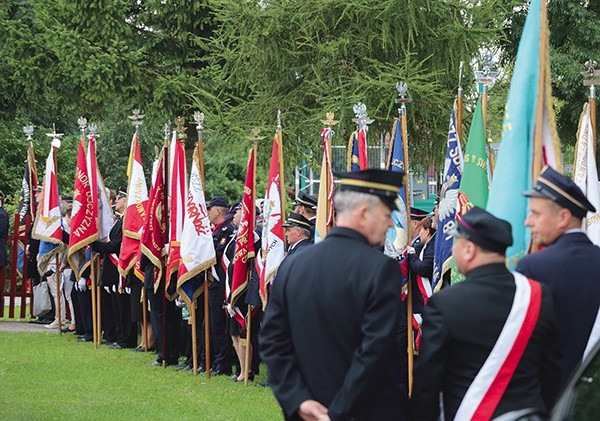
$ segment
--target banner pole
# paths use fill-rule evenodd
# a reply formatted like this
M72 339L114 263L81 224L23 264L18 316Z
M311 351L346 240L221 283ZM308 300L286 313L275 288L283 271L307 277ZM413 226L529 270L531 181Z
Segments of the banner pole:
M204 273L205 277L204 282L204 321L205 327L204 331L205 339L205 364L206 378L210 379L211 375L210 370L211 365L210 364L211 355L210 336L209 326L210 322L208 288L208 276L206 270Z

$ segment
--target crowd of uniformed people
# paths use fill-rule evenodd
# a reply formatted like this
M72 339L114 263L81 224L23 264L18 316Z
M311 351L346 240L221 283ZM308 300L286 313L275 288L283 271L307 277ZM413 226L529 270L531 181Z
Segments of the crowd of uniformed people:
M418 289L431 284L437 219L436 208L431 214L412 207L408 244L400 256L388 257L382 251L403 174L376 169L342 174L335 198L336 224L322 242L314 244L317 198L304 193L298 194L284 223L287 253L272 284L266 312L262 314L256 272L250 278L249 286L236 309L246 321L251 317L254 328L248 342L234 310L227 306L237 225L240 219L240 202L231 204L219 195L207 202L217 260L215 267L219 280L208 288L210 366L205 366L204 297L198 298L197 347L199 372L231 376L234 381L243 380L246 345L252 348L248 377L251 381L259 370L261 360L267 363L268 376L261 386L271 386L286 419L392 419L396 420L487 419L514 413L541 419L549 413L560 391L600 333L595 326L600 304L600 249L591 243L581 226L587 212L596 210L579 188L568 178L547 166L528 195L531 209L525 221L539 250L520 259L516 272L507 271L504 252L513 242L510 224L477 207L464 214L453 231L453 256L457 270L467 279L451 287L446 277L440 293L419 295ZM146 282L120 276L117 268L127 190L123 188L111 193L115 219L109 237L90 246L102 259L100 273L102 342L112 348L156 352L155 365L173 365L186 370L192 370L192 335L188 307L178 299L168 301L162 293L154 294L152 269L146 271ZM67 264L65 253L38 271L38 241L32 239L27 247L28 273L34 284L47 279L55 309L37 321L57 329L56 296L60 297L63 324L68 306L70 323L64 323L63 332L74 332L83 343L93 341L89 269L77 280ZM61 198L65 241L67 245L72 205L69 197ZM142 335L143 306L141 300L143 287L146 291L149 324L146 334ZM257 202L257 235L261 234L261 202ZM403 268L413 292L407 299ZM413 337L408 339L408 324L413 323ZM57 292L55 278L61 278L61 293Z

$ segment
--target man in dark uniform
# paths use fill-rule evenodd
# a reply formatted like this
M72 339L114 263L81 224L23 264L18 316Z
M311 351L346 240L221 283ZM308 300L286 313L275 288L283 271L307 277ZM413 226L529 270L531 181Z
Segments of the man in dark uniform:
M288 246L286 258L308 247L313 243L310 241L311 235L311 228L314 229L314 224L305 217L292 211L282 226L285 228L285 235Z
M225 198L216 195L207 205L208 216L213 228L213 242L215 249L217 263L214 267L219 278L209 288L209 302L211 354L211 371L213 375L231 375L234 351L226 326L227 315L224 307L226 298L225 271L221 263L224 251L235 229L227 215L229 210L229 204Z
M303 216L307 219L312 222L313 225L310 229L311 234L310 238L310 242L314 244L314 236L315 232L316 218L318 199L314 196L307 194L303 192L300 192L292 204L294 207L294 212L299 214Z
M427 217L428 213L418 208L410 207L410 227L408 235L409 235L409 242L410 246L415 247L420 242L419 233L419 225L420 221Z
M553 296L564 356L561 367L561 385L565 384L576 367L582 359L600 306L600 248L594 245L582 230L582 220L588 211L595 211L594 207L575 183L550 167L546 167L541 173L532 190L523 194L530 197L529 212L524 224L531 228L532 241L546 248L522 258L517 265L517 271L548 286Z
M322 242L284 260L275 279L261 334L263 358L268 367L271 387L283 410L286 419L344 419L401 420L406 418L407 402L406 390L402 390L399 377L399 356L396 343L396 337L400 306L401 274L397 262L373 248L384 243L387 231L393 224L391 215L404 173L371 169L342 174L335 200L337 212L337 224Z
M414 374L415 383L411 401L411 419L423 421L439 419L441 391L445 418L451 420L490 419L515 410L531 408L542 414L550 409L559 391L560 374L558 370L560 355L558 332L550 291L539 283L508 271L505 265L505 250L512 242L511 225L507 222L497 218L481 208L474 207L462 217L453 233L456 238L453 248L453 254L458 270L467 276L464 281L433 295L425 309L421 350Z
M127 192L126 187L122 187L118 192L115 204L115 213L117 218L109 234L108 241L103 242L99 241L92 243L92 249L102 255L103 259L101 275L101 286L109 290L109 300L103 302L105 311L107 315L108 335L105 330L105 338L112 348L134 348L137 344L137 331L136 326L131 320L130 297L124 290L125 284L118 271L118 261L122 240L122 215L126 205ZM112 334L111 317L114 324L114 334Z

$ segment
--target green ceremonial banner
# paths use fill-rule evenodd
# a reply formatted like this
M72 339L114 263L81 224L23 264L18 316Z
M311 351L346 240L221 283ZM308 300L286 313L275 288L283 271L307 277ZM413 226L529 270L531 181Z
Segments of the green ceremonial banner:
M474 206L477 206L485 209L487 203L489 191L488 166L488 161L484 128L481 97L479 98L477 104L470 128L468 139L464 156L464 162L463 173L459 190L459 194L457 210L457 220ZM451 284L461 281L464 277L458 273L452 259L451 280Z

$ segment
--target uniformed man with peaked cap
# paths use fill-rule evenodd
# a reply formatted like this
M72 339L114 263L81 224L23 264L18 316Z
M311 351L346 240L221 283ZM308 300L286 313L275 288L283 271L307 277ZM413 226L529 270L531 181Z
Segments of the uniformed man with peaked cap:
M213 375L232 375L232 362L233 348L226 327L227 316L223 307L225 303L225 282L226 277L224 268L221 263L225 249L235 230L228 215L230 206L227 200L221 196L214 196L207 205L208 216L213 228L213 243L215 248L217 263L214 267L219 279L209 287L209 310L210 314L209 323L210 328L211 366L204 369L210 369Z
M299 213L291 212L286 220L282 225L285 230L286 241L288 245L287 253L286 257L293 255L304 249L312 244L310 240L311 234L311 230L315 224Z
M310 237L309 239L311 243L314 243L314 236L315 232L316 218L318 199L314 196L307 194L303 192L300 192L292 204L294 207L294 212L299 214L303 216L310 221L313 225L310 229Z
M393 224L391 216L404 173L371 169L338 175L341 179L335 198L337 224L322 242L284 260L275 279L261 334L263 358L269 368L269 381L286 419L379 420L406 420L407 395L400 382L399 356L396 338L400 306L401 274L397 262L373 248L383 244L387 231Z
M441 391L445 420L491 419L513 411L530 409L539 415L544 415L550 410L559 390L559 378L558 367L560 355L558 332L550 291L537 282L529 280L520 274L513 275L505 266L505 251L512 242L511 225L478 207L474 207L459 220L452 234L455 238L453 253L458 271L466 275L465 280L433 295L424 311L423 333L420 356L416 363L411 404L411 419L422 421L439 420Z
M522 258L517 265L517 271L548 286L552 292L561 338L561 344L564 355L562 363L562 384L564 385L583 357L600 305L600 248L593 244L582 229L582 221L588 212L595 212L595 208L573 181L549 167L545 167L531 190L523 193L530 198L529 213L524 224L531 229L532 240L537 244L546 248Z

